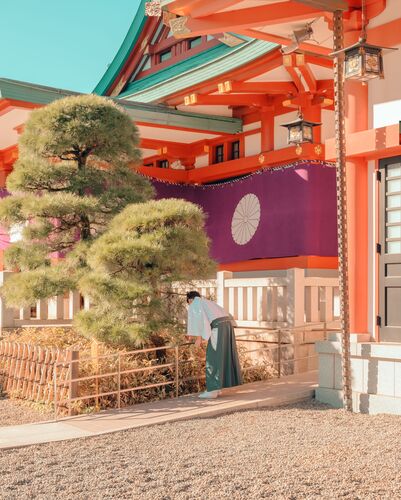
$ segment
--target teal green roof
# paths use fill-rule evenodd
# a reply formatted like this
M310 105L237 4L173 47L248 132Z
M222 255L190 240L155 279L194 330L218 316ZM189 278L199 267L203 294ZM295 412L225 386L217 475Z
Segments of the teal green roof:
M201 114L176 110L163 105L151 104L124 100L117 98L111 99L124 108L134 121L146 124L165 126L171 126L182 129L195 129L201 131L208 131L212 133L223 133L234 134L242 131L242 121L235 118ZM66 90L54 88L18 81L0 78L0 99L11 99L25 102L45 105L61 98L73 95L79 95L78 93Z
M150 0L141 0L135 17L123 42L119 50L100 81L97 85L93 92L100 95L105 95L108 89L112 84L121 70L133 49L146 22L147 18L145 15L145 3Z
M279 47L279 45L269 42L241 37L245 40L243 44L235 47L220 44L141 79L130 83L119 96L124 98L142 102L150 102L159 101L171 94L239 67ZM137 13L123 42L114 59L93 92L104 96L117 77L134 48L147 20L145 13L145 4L147 0L141 0Z
M223 44L216 46L146 77L131 83L119 96L124 98L142 102L155 102L181 90L203 82L244 65L266 54L280 46L276 44L259 40L249 40L236 47L229 47Z

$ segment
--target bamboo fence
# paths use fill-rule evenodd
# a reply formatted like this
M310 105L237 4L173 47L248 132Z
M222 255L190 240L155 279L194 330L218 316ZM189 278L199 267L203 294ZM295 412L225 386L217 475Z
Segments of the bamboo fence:
M54 399L54 370L57 369L57 399L62 400L68 398L71 392L70 374L71 366L70 360L74 357L75 351L46 348L39 346L14 342L0 341L0 386L4 392L13 397L40 403L51 404Z

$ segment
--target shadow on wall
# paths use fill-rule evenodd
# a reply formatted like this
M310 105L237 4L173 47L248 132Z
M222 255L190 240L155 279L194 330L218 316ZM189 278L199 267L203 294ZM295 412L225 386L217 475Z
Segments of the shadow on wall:
M370 413L370 394L377 394L378 386L378 360L371 358L372 345L361 345L361 358L368 358L365 366L368 366L366 377L366 385L364 389L367 393L360 394L359 409L361 413Z

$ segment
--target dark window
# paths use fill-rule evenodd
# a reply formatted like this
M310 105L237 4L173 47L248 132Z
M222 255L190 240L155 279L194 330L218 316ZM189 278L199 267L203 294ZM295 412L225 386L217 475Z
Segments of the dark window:
M215 145L214 156L214 163L217 163L224 162L224 145L217 145L216 147Z
M167 49L169 50L164 51L159 54L159 61L160 63L164 62L168 60L172 57L172 53L171 49Z
M158 162L158 167L161 168L169 168L169 161L167 160L161 160L159 161Z
M146 167L153 167L153 163L148 163L143 165Z
M202 37L197 37L188 41L188 49L192 49L198 46L202 43Z
M230 159L233 160L238 159L240 156L240 141L236 141L231 143Z

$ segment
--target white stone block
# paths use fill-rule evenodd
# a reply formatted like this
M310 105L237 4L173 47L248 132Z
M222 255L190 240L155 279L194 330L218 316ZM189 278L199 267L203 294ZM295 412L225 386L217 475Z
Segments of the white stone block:
M337 354L334 358L334 388L339 390L342 389L342 366L341 357Z
M359 358L351 358L351 367L352 387L352 391L363 392L364 388L364 370L363 359Z
M334 355L330 354L319 354L319 366L318 379L319 387L334 388Z
M320 342L316 342L315 346L316 352L320 353L333 354L341 354L341 343L339 342L323 341L318 341Z
M395 383L394 379L395 373L394 361L390 361L378 360L378 383L377 394L381 395L390 396L394 396L395 390Z

